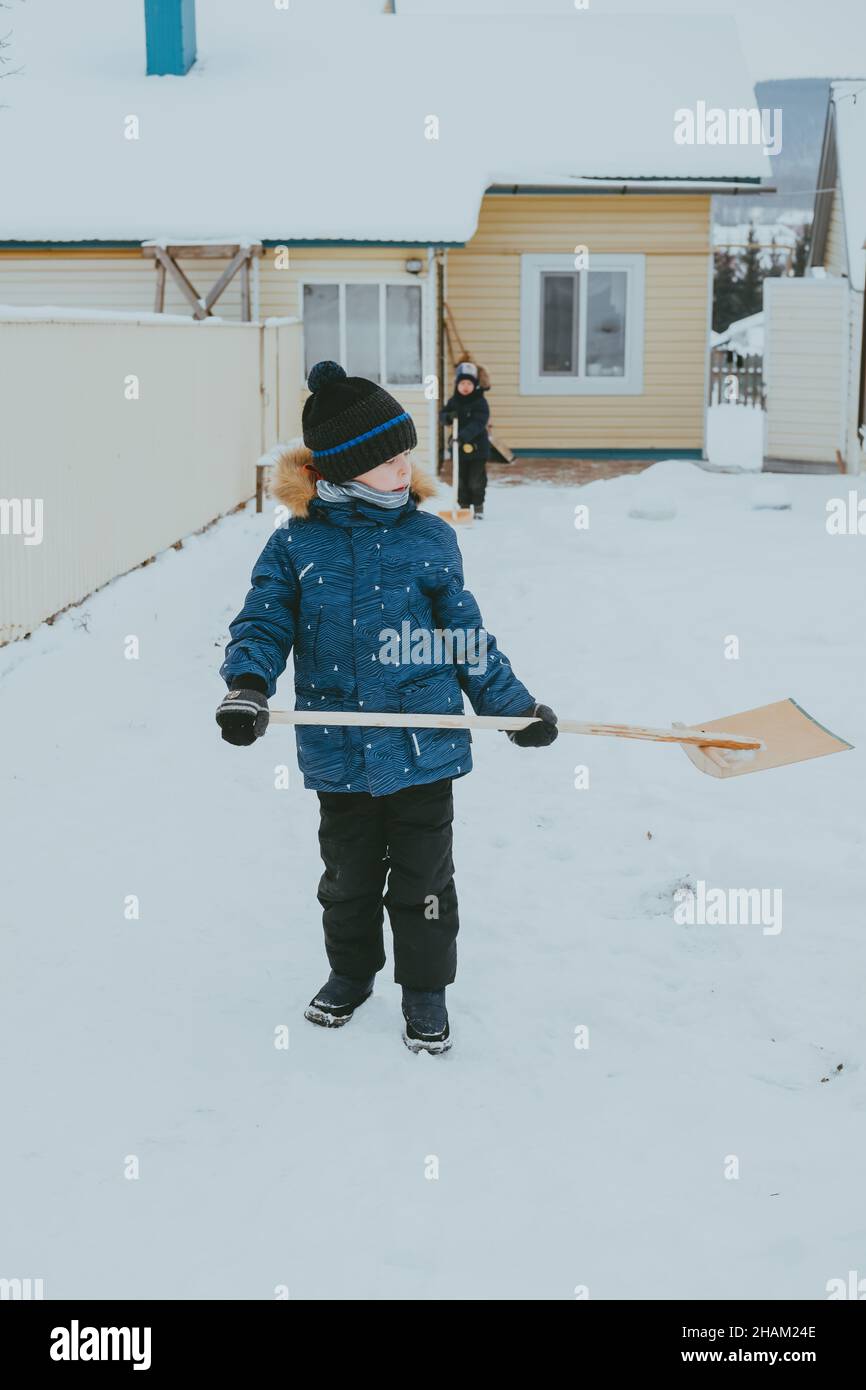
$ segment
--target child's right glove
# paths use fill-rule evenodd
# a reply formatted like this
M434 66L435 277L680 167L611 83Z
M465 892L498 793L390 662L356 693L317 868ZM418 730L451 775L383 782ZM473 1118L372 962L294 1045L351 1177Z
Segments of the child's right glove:
M558 736L557 717L550 707L542 704L535 704L533 708L523 713L522 717L533 717L535 721L521 730L508 731L508 738L520 747L541 747L550 745Z
M215 718L222 731L222 739L236 746L250 746L267 731L269 719L269 710L264 681L259 677L248 674L234 678L231 687L218 707Z

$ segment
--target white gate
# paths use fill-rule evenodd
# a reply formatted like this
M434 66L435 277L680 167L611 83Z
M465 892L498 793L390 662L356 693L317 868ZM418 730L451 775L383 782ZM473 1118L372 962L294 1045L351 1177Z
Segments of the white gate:
M848 458L849 355L850 351L849 286L846 278L771 278L764 281L765 346L764 367L767 408L767 460L809 463L835 463Z

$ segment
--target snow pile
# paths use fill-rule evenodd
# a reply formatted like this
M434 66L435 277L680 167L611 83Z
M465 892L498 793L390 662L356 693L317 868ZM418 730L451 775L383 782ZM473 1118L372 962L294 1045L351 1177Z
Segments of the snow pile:
M276 727L250 751L222 745L214 721L222 645L272 521L247 509L114 584L31 639L0 652L6 746L2 757L6 867L0 912L6 1185L16 1194L4 1217L4 1273L43 1276L48 1297L270 1298L281 1284L297 1299L571 1298L580 1284L595 1298L824 1298L826 1281L862 1264L862 1156L866 1135L862 1021L864 854L862 775L858 751L723 783L700 774L677 747L564 736L544 752L520 751L499 734L475 738L476 771L455 785L457 878L462 920L458 982L448 992L456 1047L445 1059L410 1055L400 1041L399 993L384 971L373 998L346 1029L329 1034L304 1022L301 1011L326 974L321 938L315 796L301 787L290 729ZM583 487L492 486L484 526L460 532L468 579L518 673L563 716L657 724L704 721L790 695L855 746L866 741L861 634L866 624L861 538L827 536L824 507L845 479L790 478L791 511L752 511L753 480L666 462L638 481L676 501L676 517L659 527L628 519L633 477ZM784 928L676 924L678 893L700 886L782 889ZM574 529L576 503L589 505L589 528ZM289 671L273 705L292 702ZM123 1177L129 1154L141 1165L137 1181Z
M709 407L707 414L707 457L713 466L740 471L761 471L765 448L766 413L755 405L719 404Z
M671 491L665 492L660 484L662 475L658 468L632 476L627 486L630 497L628 515L631 519L642 520L673 520L677 514L677 505L675 493ZM685 464L681 470L689 475L694 471L692 465ZM674 465L677 478L680 474L680 469Z
M770 474L762 475L755 482L751 492L751 507L756 510L789 510L792 505L790 488L782 478Z

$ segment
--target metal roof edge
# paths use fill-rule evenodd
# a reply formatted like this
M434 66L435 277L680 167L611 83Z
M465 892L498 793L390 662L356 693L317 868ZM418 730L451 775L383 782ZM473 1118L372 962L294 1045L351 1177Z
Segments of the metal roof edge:
M757 195L777 192L776 186L757 179L670 179L646 177L633 179L589 180L584 183L554 184L501 183L490 185L486 190L486 195L499 196L520 194L524 195L627 193L649 194L661 192L687 194L702 192L730 195L741 191Z
M304 239L298 238L260 238L260 244L269 248L283 245L304 247L351 246L373 248L458 248L467 245L465 241L431 238L420 240L398 240L392 241L331 238ZM102 239L62 240L0 240L0 250L28 251L33 250L140 249L149 239L131 240L106 238Z

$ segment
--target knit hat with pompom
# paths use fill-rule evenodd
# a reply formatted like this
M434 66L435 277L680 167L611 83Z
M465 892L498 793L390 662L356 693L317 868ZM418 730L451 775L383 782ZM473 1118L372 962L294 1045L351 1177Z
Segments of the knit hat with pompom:
M314 468L326 479L334 483L343 483L414 447L418 441L413 420L396 399L380 386L364 378L347 376L342 366L332 361L321 361L310 370L307 384L311 394L304 404L302 415L303 439L313 455Z

